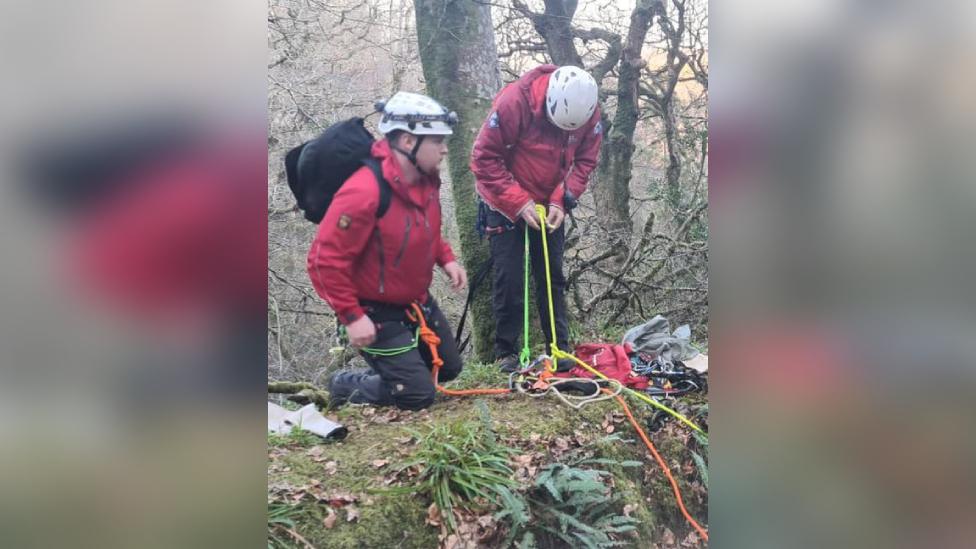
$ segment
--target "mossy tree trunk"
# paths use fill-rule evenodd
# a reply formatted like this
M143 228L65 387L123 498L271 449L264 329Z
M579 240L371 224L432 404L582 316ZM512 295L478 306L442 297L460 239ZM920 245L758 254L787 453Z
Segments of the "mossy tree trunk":
M420 55L428 94L457 112L461 121L449 143L449 163L456 220L459 230L463 263L472 279L489 258L487 241L480 238L476 231L477 205L474 177L469 168L470 155L476 135L488 113L494 95L500 90L502 82L498 68L494 33L489 6L472 0L416 0L415 7ZM494 322L490 302L490 277L482 285L472 306L472 329L476 355L480 361L492 360Z
M639 0L631 14L630 24L618 68L617 104L612 123L606 133L598 173L600 184L595 191L598 206L609 214L604 219L604 227L613 237L613 243L622 252L616 257L621 261L626 257L632 230L629 207L630 197L630 184L633 168L632 159L635 149L634 136L639 116L638 96L641 72L646 62L642 59L642 46L651 26L653 17L652 4L658 0Z

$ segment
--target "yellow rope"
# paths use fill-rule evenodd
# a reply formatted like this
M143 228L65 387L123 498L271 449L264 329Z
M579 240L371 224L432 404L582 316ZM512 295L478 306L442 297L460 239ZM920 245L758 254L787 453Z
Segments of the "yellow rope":
M551 339L550 343L551 353L554 359L558 348L556 340L556 336L552 290L549 258L546 234L547 225L546 222L546 210L544 206L540 205L536 205L536 212L540 219L540 223L545 267L547 289L549 318L550 320ZM550 364L551 371L555 372L556 368L555 359Z
M703 430L680 413L652 399L645 394L636 391L627 387L623 389L633 396L638 398L662 410L671 415L694 430L704 434ZM611 379L606 376L588 364L569 353L556 349L556 359L563 358L568 358L573 360L588 371L605 380Z
M552 359L550 368L555 372L556 361L561 358L571 359L591 373L606 381L611 379L570 353L560 350L557 346L552 292L552 288L546 232L546 211L544 206L536 204L536 212L540 219L541 233L545 266L549 317L550 315L551 341L550 345ZM703 430L680 413L652 399L645 394L636 391L627 387L623 387L628 393L668 413L697 432L705 434Z

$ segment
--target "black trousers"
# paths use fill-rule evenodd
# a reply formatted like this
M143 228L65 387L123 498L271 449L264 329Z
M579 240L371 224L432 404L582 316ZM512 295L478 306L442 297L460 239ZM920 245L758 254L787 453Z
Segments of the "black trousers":
M338 377L332 389L334 394L348 395L348 401L352 403L366 403L381 406L394 405L399 408L409 410L419 410L430 406L434 401L436 390L432 378L432 368L433 358L428 345L419 340L416 348L393 356L383 356L361 351L362 356L374 371ZM416 325L406 318L404 307L378 304L364 304L364 308L377 327L377 337L370 349L394 349L410 346L416 335ZM463 368L451 328L435 300L430 298L423 308L428 325L441 339L437 352L444 363L439 371L438 380L442 383L456 378Z
M524 243L526 226L520 221L514 225L498 212L488 209L485 219L493 264L493 306L496 322L495 353L497 359L519 352L519 337L523 330L524 294ZM566 282L562 268L565 239L565 225L561 225L558 229L547 235L557 345L564 351L569 349L565 294ZM532 274L536 287L535 301L546 342L546 353L550 349L551 337L544 256L540 231L529 229L529 250Z

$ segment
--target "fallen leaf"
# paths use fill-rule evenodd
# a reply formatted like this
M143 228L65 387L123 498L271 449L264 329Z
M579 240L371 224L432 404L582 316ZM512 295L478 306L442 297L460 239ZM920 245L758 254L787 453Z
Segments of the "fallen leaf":
M604 430L605 430L605 432L609 434L614 432L615 428L615 426L613 425L607 425Z
M324 497L325 499L331 507L337 508L345 506L355 502L357 498L347 493L339 493Z
M582 446L587 443L587 438L582 432L577 430L578 431L574 431L574 439L578 445Z
M329 461L324 464L324 469L327 475L335 475L337 472L337 467L338 465L336 461Z
M637 505L633 504L628 504L624 506L623 510L623 514L628 517L632 517L631 513L632 513L637 509Z
M536 443L541 439L541 435L537 433L531 433L529 437L529 441L532 443Z
M328 516L323 519L323 524L326 529L332 529L337 521L338 516L336 512L330 508L328 510Z
M700 545L700 539L696 531L691 531L685 538L681 543L682 546L689 547L696 547Z
M661 541L664 545L669 546L674 546L676 543L676 539L674 533L670 529L666 528L662 534Z
M441 516L440 511L435 502L428 507L427 514L427 518L425 519L425 523L432 526L441 526Z
M349 505L346 509L346 518L347 522L352 522L356 521L360 518L360 514L358 509L353 505Z
M377 459L379 460L375 460L371 463L374 468L380 468L385 466L389 464L389 460L383 459Z

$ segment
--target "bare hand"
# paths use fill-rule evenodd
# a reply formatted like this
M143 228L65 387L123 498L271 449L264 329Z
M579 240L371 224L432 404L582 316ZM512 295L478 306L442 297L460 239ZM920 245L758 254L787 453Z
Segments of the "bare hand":
M465 270L456 260L444 265L443 269L450 278L453 289L459 291L467 285L467 275Z
M346 329L350 344L356 348L361 348L369 345L375 341L376 335L376 329L374 324L368 316L365 315L347 325Z
M547 226L550 233L559 228L565 217L565 215L562 209L554 205L550 205L546 221Z
M520 216L527 226L535 230L540 230L539 219L538 215L536 212L536 206L534 202L521 211Z

